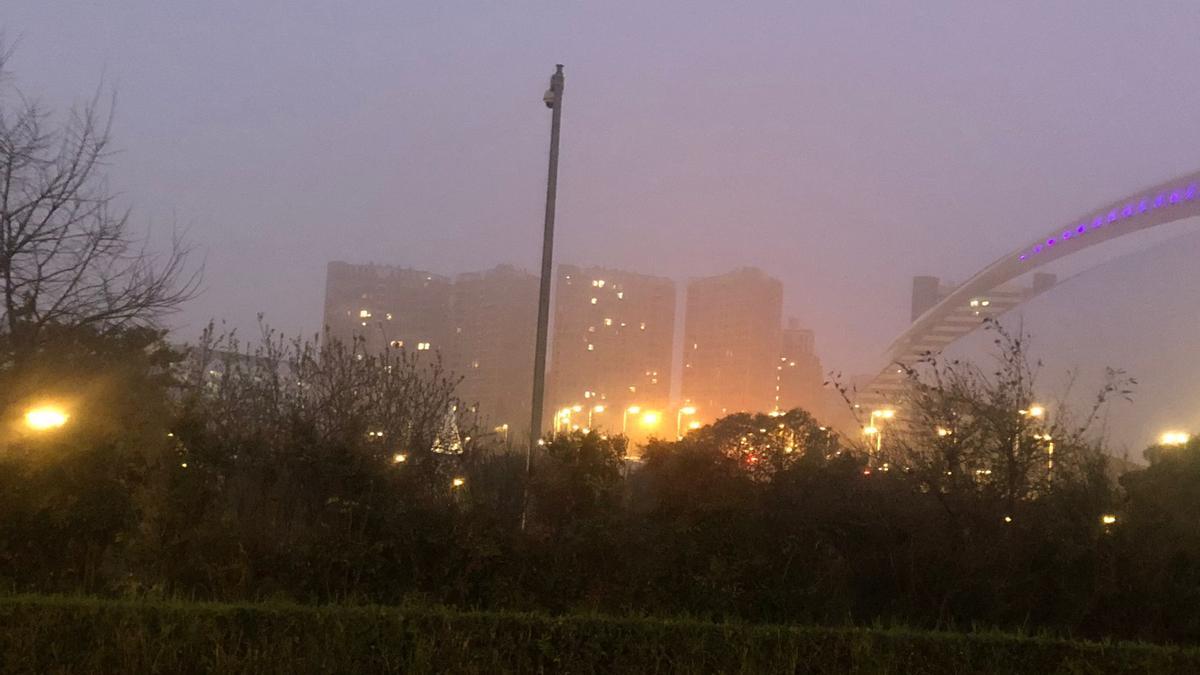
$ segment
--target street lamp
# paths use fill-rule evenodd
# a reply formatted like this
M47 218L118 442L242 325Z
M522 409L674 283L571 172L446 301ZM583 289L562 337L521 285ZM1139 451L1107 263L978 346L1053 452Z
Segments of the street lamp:
M45 431L60 428L69 420L69 414L55 405L44 405L29 409L24 416L24 420L27 427L35 431Z
M1162 434L1160 438L1160 444L1171 446L1179 446L1186 445L1190 439L1189 433L1174 431L1169 431Z
M593 413L598 414L605 412L606 409L604 405L596 405L589 409L588 414L588 428L594 428L593 419Z
M641 425L644 427L651 428L657 426L661 420L661 412L650 410L643 413L640 419Z
M622 433L623 435L627 433L627 422L629 414L638 415L641 411L641 406L633 405L628 407L623 411L622 424Z
M896 414L895 409L881 409L870 412L870 421L869 426L864 429L864 433L869 436L873 436L875 443L875 452L877 455L881 452L882 442L882 425L877 423L876 420L890 420L894 418Z
M1034 403L1028 409L1024 409L1017 411L1020 415L1028 417L1039 418L1044 417L1046 410L1042 405Z
M695 415L697 411L696 406L688 405L680 408L677 414L677 435L678 439L683 439L683 429L682 418L684 415L691 416Z

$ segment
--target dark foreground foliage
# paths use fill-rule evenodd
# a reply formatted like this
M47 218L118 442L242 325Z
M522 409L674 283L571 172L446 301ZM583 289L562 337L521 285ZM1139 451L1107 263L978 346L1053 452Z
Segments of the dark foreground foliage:
M458 607L574 615L591 613L690 616L708 620L833 626L891 624L941 630L969 630L976 625L1076 637L1200 642L1199 444L1153 450L1151 466L1113 482L1101 448L1064 415L1020 416L1036 392L1016 344L1003 345L999 378L954 363L920 379L878 453L824 426L803 411L725 417L676 441L653 441L630 463L624 438L574 432L548 439L527 479L523 454L510 454L476 430L435 357L402 353L364 355L356 347L269 338L254 349L209 336L186 353L172 349L150 328L100 333L70 328L30 359L0 369L5 434L0 439L0 588L16 592L248 601L428 603ZM21 414L43 396L70 409L70 424L49 434L22 430Z
M932 674L951 673L1192 673L1200 671L1200 651L1129 643L1098 643L1000 634L957 634L900 630L758 626L655 619L454 611L438 609L327 606L309 607L286 604L239 605L117 601L56 597L20 596L0 599L0 670L7 673L375 673L814 673L879 673Z

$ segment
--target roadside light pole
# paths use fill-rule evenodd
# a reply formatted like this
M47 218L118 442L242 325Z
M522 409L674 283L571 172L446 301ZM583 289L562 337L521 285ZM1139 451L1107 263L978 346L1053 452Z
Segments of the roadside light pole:
M531 473L534 452L542 435L542 423L551 282L552 278L553 240L556 201L560 130L564 84L563 64L557 64L555 73L550 77L550 86L543 99L546 106L552 110L551 132L540 285L535 353L530 435L526 461L527 478ZM525 527L525 509L523 508L521 526Z

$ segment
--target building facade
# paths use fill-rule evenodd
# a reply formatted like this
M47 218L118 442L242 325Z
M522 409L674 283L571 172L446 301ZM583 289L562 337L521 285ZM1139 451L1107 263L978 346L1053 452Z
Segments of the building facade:
M354 264L335 261L328 263L324 313L324 324L329 338L348 344L356 339L361 349L369 353L380 353L386 348L446 352L451 334L450 307L451 282L448 278L428 272L409 268L371 264Z
M463 377L459 390L459 398L477 409L481 422L506 438L522 438L527 432L530 420L539 279L534 275L507 265L502 265L484 272L461 274L455 280L451 297L453 335L447 360L452 370Z
M675 284L670 279L604 268L560 265L557 272L548 406L549 418L558 421L557 412L569 408L579 408L571 422L577 426L591 425L611 429L623 428L625 411L631 407L664 410L669 402L675 314Z
M781 351L782 283L756 268L742 268L723 275L692 280L688 285L683 347L682 395L686 403L695 406L700 420L709 421L737 412L764 412L773 410L776 404L777 370Z
M791 317L782 331L780 356L776 368L775 408L781 410L802 409L819 418L824 417L827 398L823 385L823 375L820 362L815 352L815 337L813 331L799 327L799 321Z

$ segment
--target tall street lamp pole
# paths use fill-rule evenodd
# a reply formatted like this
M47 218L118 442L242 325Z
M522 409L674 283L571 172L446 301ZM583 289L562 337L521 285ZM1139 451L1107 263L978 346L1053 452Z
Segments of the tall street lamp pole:
M552 120L545 216L535 355L530 434L526 467L527 475L531 473L534 451L541 437L545 381L545 377L553 251L553 238L556 200L560 129L564 84L563 64L556 64L556 71L550 79L550 86L543 99L546 106L552 110ZM522 527L525 519L523 514Z

